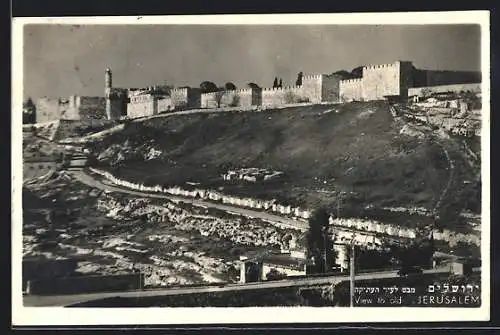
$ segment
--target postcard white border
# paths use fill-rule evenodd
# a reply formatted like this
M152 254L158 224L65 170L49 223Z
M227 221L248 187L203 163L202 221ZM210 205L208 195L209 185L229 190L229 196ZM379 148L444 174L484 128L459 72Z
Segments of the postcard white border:
M489 11L459 11L452 12L309 14L228 15L178 16L89 17L13 18L12 27L12 172L12 325L28 325L85 325L204 324L270 323L352 322L425 322L448 321L488 321L490 316L490 196L489 184L490 148L490 52ZM477 24L481 26L482 41L481 45L483 82L482 87L483 97L482 158L482 274L482 306L478 308L413 308L409 307L381 308L357 307L353 309L338 307L326 308L295 307L217 308L71 308L45 307L23 307L21 281L22 245L22 131L23 69L23 27L27 24L113 24L117 25L128 24L234 24L283 24L287 25L314 24L350 25L355 24Z

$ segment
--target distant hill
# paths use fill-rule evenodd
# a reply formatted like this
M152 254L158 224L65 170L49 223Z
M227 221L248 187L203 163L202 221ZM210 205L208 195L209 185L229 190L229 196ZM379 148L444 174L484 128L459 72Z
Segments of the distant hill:
M393 119L384 102L354 103L335 106L308 106L256 113L221 112L184 115L154 119L131 125L94 145L96 156L108 150L108 157L99 164L128 180L139 180L149 184L183 185L187 182L198 182L203 187L213 188L224 187L224 193L245 195L268 199L275 198L288 203L311 207L326 204L336 208L338 191L343 191L342 210L353 215L369 215L365 208L380 208L388 206L421 207L432 209L447 183L450 175L450 164L443 150L444 147L453 161L453 180L442 204L458 211L468 208L479 210L477 167L471 167L464 153L462 140L436 137L429 128L411 129L402 121ZM271 168L285 173L284 177L274 182L250 184L227 184L220 176L229 169L244 167ZM153 159L145 160L142 155L152 149L162 152ZM110 162L117 159L122 162L111 167ZM130 155L132 151L142 151L141 155Z

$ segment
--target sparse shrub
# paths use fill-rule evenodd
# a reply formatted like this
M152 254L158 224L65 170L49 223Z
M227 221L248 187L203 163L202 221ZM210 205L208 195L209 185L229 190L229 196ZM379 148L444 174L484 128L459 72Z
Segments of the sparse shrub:
M422 98L425 99L426 99L432 96L433 92L430 88L424 88L421 90Z
M290 104L294 103L295 97L295 96L292 91L288 91L284 94L284 98L285 104Z
M266 279L269 280L280 280L286 278L287 276L286 274L278 271L277 269L273 268L266 274Z

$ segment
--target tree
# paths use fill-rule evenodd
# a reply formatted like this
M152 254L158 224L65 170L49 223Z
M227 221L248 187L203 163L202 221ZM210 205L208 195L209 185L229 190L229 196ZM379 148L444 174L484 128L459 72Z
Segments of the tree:
M203 93L207 93L219 91L215 83L208 81L204 81L200 84L200 88L202 92Z
M220 108L221 106L222 99L226 92L224 90L220 89L214 93L215 100L217 104L217 107Z
M433 92L430 88L424 88L421 90L422 98L424 99L428 98L432 96Z
M278 79L276 76L273 83L273 88L275 88L279 87L278 80Z
M36 107L31 98L29 96L26 101L23 104L23 124L31 124L36 122Z
M351 75L355 78L362 78L363 76L363 66L360 66L355 68L351 71Z
M279 81L278 87L281 88L283 87L283 82L281 77Z
M296 82L296 86L301 86L302 84L303 72L299 72L297 78Z
M320 207L313 212L309 220L309 226L306 235L307 247L306 251L309 259L313 258L314 260L313 271L317 273L323 273L329 271L333 264L333 244L330 237L328 236L329 220L329 215L327 211L324 207Z
M239 106L240 102L240 96L237 94L233 94L231 100L230 104L228 105L231 107L235 107Z
M248 267L246 273L246 281L249 282L255 282L259 281L260 274L259 267L258 265L252 262Z
M254 89L258 89L260 88L259 85L258 85L255 83L251 82L247 84L248 87Z
M225 90L235 90L238 88L231 82L229 82L225 84Z

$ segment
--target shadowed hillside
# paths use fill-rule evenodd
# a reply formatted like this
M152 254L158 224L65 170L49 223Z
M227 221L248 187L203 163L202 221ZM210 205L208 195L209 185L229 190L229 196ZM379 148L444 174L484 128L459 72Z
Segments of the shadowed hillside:
M430 128L413 126L413 132L400 130L405 126L405 121L393 119L386 104L381 102L371 102L328 106L320 105L261 112L233 112L197 114L160 118L130 125L121 132L111 135L93 146L99 164L116 175L129 180L143 181L147 184L183 185L187 182L199 182L201 187L222 188L224 193L253 196L266 199L274 198L291 204L311 207L321 204L337 205L337 192L342 191L342 210L344 215L370 215L368 208L380 208L385 206L422 207L432 209L445 187L449 188L443 203L452 203L462 209L471 203L478 205L475 170L465 159L461 140L435 136ZM226 182L220 176L230 168L244 167L268 168L285 172L281 178L263 183ZM450 182L450 156L453 161L453 174ZM150 151L158 153L150 157L146 157ZM450 154L448 158L443 148Z

